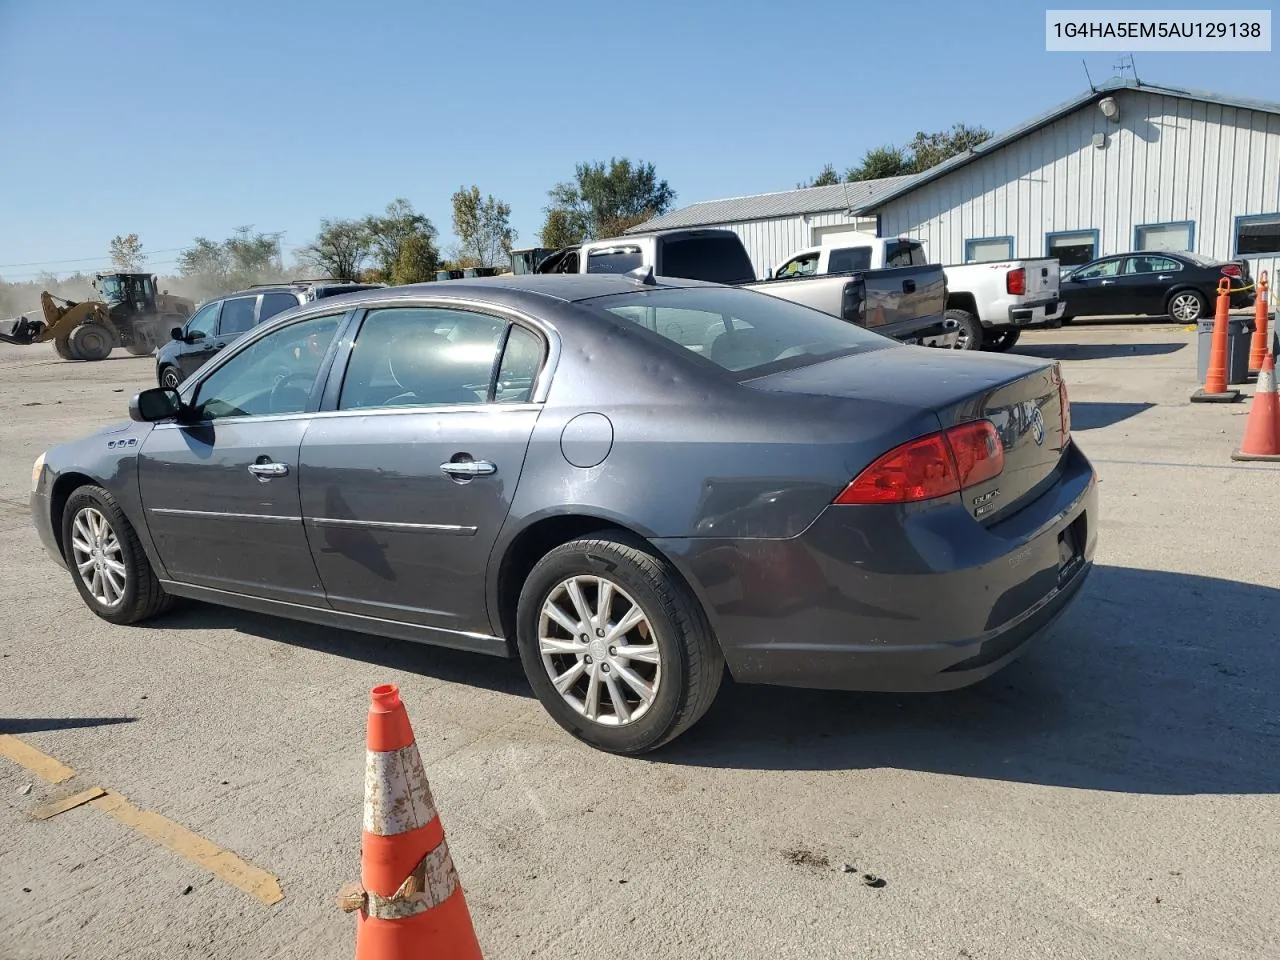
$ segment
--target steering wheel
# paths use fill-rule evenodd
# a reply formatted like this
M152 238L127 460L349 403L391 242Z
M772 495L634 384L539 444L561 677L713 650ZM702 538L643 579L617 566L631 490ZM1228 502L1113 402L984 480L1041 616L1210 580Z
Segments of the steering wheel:
M315 378L313 373L285 372L278 377L271 390L269 400L269 408L273 413L280 412L281 401L289 389L293 389L310 396L310 388L290 387L293 381L306 381L313 384Z

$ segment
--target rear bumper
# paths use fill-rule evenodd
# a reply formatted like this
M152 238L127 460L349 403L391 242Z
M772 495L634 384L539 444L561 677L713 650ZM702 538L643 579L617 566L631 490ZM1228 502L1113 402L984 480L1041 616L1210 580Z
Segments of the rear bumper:
M1053 325L1060 321L1065 312L1066 304L1060 298L1041 302L1020 304L1012 306L1008 309L1009 325L1023 327L1031 327Z
M1073 444L1064 459L1059 482L1035 501L987 528L975 521L957 497L912 507L829 507L803 535L786 540L667 540L657 544L678 564L704 601L733 677L740 682L812 688L922 693L968 686L992 674L1011 662L1071 604L1090 572L1096 543L1097 495L1093 468ZM1063 566L1060 542L1065 535L1078 538L1075 559Z

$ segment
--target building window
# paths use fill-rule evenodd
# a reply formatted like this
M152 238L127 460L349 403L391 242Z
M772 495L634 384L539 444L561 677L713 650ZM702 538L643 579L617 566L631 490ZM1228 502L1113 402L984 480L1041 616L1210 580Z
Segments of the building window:
M1046 256L1058 259L1062 266L1078 266L1092 261L1098 254L1098 243L1099 237L1097 229L1046 234Z
M1189 221L1158 224L1139 225L1135 228L1134 241L1134 251L1192 252L1194 248L1194 222Z
M998 261L1013 259L1013 238L1009 236L972 239L965 240L965 263Z
M1242 257L1280 255L1280 214L1235 217L1235 256Z

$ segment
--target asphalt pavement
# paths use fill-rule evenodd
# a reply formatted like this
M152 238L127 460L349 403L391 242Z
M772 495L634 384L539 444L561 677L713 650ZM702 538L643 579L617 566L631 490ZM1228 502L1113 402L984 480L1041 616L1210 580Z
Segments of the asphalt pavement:
M1195 334L1160 322L1083 326L1026 335L1016 352L1062 359L1073 401L1074 436L1101 472L1098 563L1078 603L1021 660L976 688L928 697L823 693L726 685L708 717L669 748L640 761L605 756L567 737L532 698L517 664L194 604L145 626L114 627L93 616L39 546L26 513L31 461L46 447L125 416L128 396L155 381L152 361L118 352L104 363L60 363L49 347L0 347L0 732L0 837L0 958L304 958L352 956L355 921L335 906L337 889L358 877L367 690L382 681L400 684L486 958L538 957L859 958L1227 958L1280 956L1280 575L1274 544L1280 516L1280 466L1233 463L1249 404L1195 406ZM96 800L39 820L39 807L96 787L142 812L128 817ZM227 861L278 879L283 898L273 903L228 881ZM54 784L11 756L32 747L72 773Z

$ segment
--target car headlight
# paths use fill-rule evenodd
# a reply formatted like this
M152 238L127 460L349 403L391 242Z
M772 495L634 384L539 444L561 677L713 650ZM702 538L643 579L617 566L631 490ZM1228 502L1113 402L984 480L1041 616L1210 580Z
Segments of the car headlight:
M45 463L46 453L42 453L35 461L32 468L32 493L36 492Z

